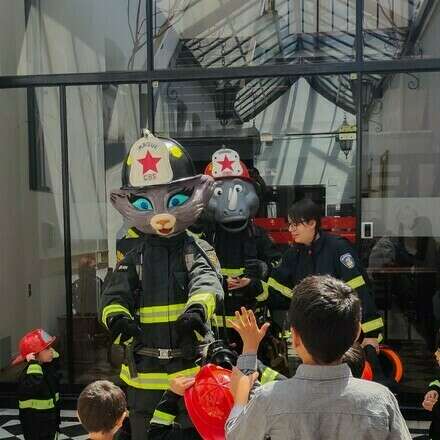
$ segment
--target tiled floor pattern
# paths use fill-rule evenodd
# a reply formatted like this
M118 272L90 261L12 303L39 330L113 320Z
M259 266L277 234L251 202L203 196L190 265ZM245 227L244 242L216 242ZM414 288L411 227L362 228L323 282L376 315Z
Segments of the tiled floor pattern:
M13 409L0 409L0 439L5 440L13 440L18 439L23 440L20 423L18 419L18 411ZM86 440L88 436L77 421L74 411L64 410L62 412L62 420L59 440ZM412 434L413 439L422 440L428 440L427 431L428 433L429 422L421 421L409 421L408 425Z

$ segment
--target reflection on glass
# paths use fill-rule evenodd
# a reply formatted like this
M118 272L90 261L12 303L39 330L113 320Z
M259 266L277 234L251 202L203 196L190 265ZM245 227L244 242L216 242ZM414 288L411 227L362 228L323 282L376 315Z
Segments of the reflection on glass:
M193 67L231 67L270 64L351 60L354 56L355 16L355 0L302 0L293 2L289 0L238 0L226 3L220 0L206 1L155 0L154 5L154 21L155 65L157 69Z
M402 74L384 79L381 85L381 94L374 98L363 114L366 130L364 137L364 163L369 165L363 169L363 194L362 209L363 221L372 222L374 234L372 239L362 241L364 260L375 288L377 302L381 304L386 320L385 335L387 343L398 349L406 368L400 391L408 393L422 393L435 374L435 362L432 354L434 350L436 333L440 326L439 255L440 232L438 218L440 207L440 188L437 170L440 147L438 143L438 126L434 116L438 113L436 103L439 93L437 74L409 75ZM426 118L421 115L432 115Z
M385 2L378 0L364 0L364 18L363 22L364 32L364 60L383 59L398 59L404 57L413 57L418 58L438 56L438 46L435 42L436 38L435 29L440 18L436 13L432 14L434 5L428 1L400 0L389 2Z
M175 138L185 146L193 157L198 171L203 172L213 153L223 146L239 152L241 160L258 170L267 187L264 199L260 201L260 208L257 217L269 217L274 219L273 223L262 222L271 228L272 238L281 245L287 245L291 240L285 219L288 207L297 199L308 196L320 203L328 216L350 217L355 215L356 147L356 120L351 95L343 93L337 76L328 76L315 80L299 78L242 79L231 81L236 87L234 94L225 92L225 81L202 81L161 83L156 91L156 132ZM344 121L351 127L351 150L344 153L337 139ZM354 239L354 225L344 231L350 239ZM321 92L323 85L329 85L329 93ZM320 84L320 88L314 86Z
M121 358L112 355L110 334L100 323L97 314L99 302L107 276L111 273L116 263L116 241L123 226L121 219L108 202L109 190L120 187L121 165L130 145L136 140L145 121L141 121L140 108L144 104L145 97L142 86L112 85L101 86L71 87L67 88L67 108L70 184L70 212L71 218L73 318L73 364L76 383L85 384L99 377L107 377L116 380L119 370Z

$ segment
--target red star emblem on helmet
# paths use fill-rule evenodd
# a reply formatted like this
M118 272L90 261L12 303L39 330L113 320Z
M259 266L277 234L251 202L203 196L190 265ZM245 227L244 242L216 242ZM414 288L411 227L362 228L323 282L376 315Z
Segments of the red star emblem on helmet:
M153 157L149 151L148 151L146 155L143 159L138 159L138 162L142 164L143 170L143 174L150 170L156 173L158 172L157 168L157 164L161 159L161 157Z
M222 161L218 161L219 164L221 164L222 168L221 172L227 169L229 169L232 171L233 171L232 164L235 162L230 160L229 159L225 153L224 158Z

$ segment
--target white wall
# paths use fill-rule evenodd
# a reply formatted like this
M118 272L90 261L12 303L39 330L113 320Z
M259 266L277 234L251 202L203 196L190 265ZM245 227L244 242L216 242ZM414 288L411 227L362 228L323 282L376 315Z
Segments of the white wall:
M0 337L10 336L12 340L12 352L16 351L18 339L27 331L33 328L42 326L50 332L58 333L57 317L63 314L65 309L64 272L61 237L59 231L62 230L57 213L58 195L54 193L40 193L29 190L29 163L27 133L26 90L1 90L0 95L0 128L2 135L0 142L0 183L1 187L0 198L3 209L0 218L0 239L2 244L0 252L0 310L2 310L0 322ZM44 222L50 222L54 227L54 246L49 248L42 227ZM55 173L50 176L55 189L60 187L59 176ZM50 145L57 140L47 136L47 144ZM32 294L28 295L29 284Z
M118 0L41 0L31 9L27 26L24 32L25 20L24 1L2 0L0 4L0 46L6 49L1 51L0 75L22 74L92 72L114 70L127 70L127 65L133 49L133 43L130 35L129 22L135 31L137 1L131 1L130 20L127 14L127 2ZM139 52L132 68L139 69L145 65L146 51L145 45ZM141 0L141 21L145 16L145 0ZM144 26L140 33L146 31Z

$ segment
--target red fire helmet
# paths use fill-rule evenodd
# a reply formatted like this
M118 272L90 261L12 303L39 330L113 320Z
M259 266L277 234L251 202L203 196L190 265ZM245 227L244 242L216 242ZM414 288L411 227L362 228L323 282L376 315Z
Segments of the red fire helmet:
M33 353L37 354L52 345L56 339L56 337L51 336L46 332L42 329L36 329L29 332L20 339L19 346L19 354L12 362L13 365L23 362L28 354Z
M212 160L206 167L203 174L213 177L215 180L229 178L238 178L250 181L254 180L250 176L247 166L240 159L238 152L228 148L223 148L216 151L212 156Z
M212 364L204 365L196 376L194 385L185 391L184 398L186 407L189 415L200 436L205 440L225 440L225 435L224 429L226 421L233 406L233 397L229 389L231 377L231 371Z

